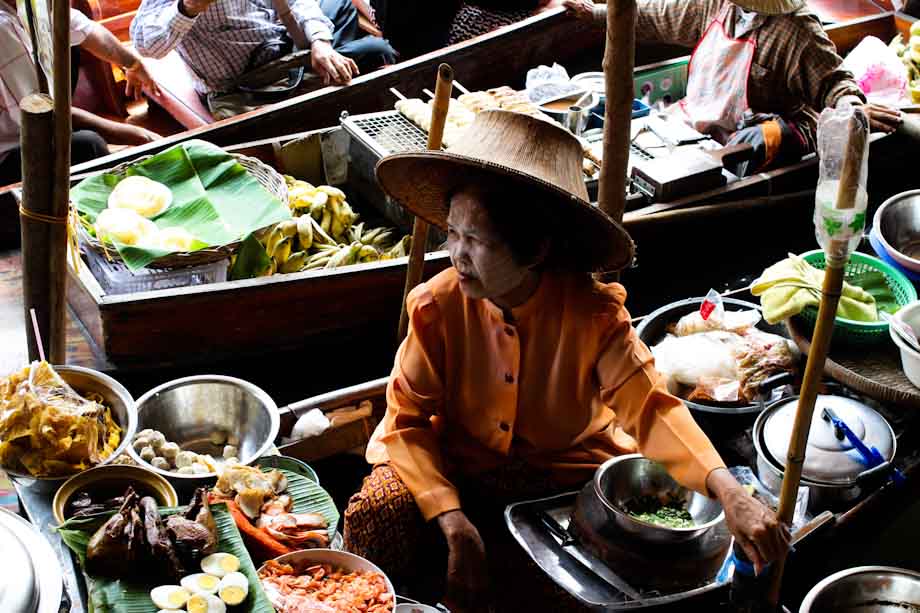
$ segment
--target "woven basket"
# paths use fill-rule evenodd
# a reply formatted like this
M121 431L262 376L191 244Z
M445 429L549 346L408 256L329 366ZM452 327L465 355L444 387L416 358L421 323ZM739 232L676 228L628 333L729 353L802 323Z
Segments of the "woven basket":
M850 257L845 267L844 280L849 281L855 276L870 270L878 271L885 275L886 281L900 307L917 300L917 293L912 283L901 273L881 260L855 251ZM857 321L836 317L832 339L835 344L841 344L863 346L888 342L888 321L866 322ZM826 266L824 252L820 250L814 250L801 255L804 260L813 267L823 270ZM808 307L801 312L799 316L810 332L813 328L817 319L817 307Z
M228 244L204 248L193 252L177 252L163 256L150 263L145 267L163 269L196 266L215 262L229 257L239 248L241 241L235 241ZM238 154L231 154L243 168L259 182L261 186L288 207L288 190L284 179L278 172L259 160ZM121 262L122 258L113 246L103 246L102 242L87 232L84 226L80 223L78 231L81 243L117 262ZM114 167L104 173L120 176L124 176L129 168L153 156L148 155Z

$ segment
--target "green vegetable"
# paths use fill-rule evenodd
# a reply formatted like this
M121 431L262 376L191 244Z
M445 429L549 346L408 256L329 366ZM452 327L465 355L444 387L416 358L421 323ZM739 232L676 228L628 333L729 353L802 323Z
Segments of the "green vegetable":
M876 307L879 311L883 311L893 314L899 310L900 306L890 286L884 273L876 270L868 270L847 278L847 282L864 290L874 298L876 303Z
M644 522L671 528L692 528L695 523L684 502L672 496L664 502L655 497L645 496L627 503L627 512L634 518Z

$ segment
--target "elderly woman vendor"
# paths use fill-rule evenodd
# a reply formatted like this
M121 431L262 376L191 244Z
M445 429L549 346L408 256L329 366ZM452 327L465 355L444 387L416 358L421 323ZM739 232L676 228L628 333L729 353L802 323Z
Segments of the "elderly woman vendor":
M649 351L637 337L624 304L627 295L622 285L593 282L590 271L621 269L631 261L634 247L624 228L589 203L580 168L582 153L578 140L554 124L507 111L483 111L452 151L390 155L379 163L376 176L385 191L421 218L446 230L452 267L412 290L407 300L411 331L398 350L387 390L388 409L365 453L374 470L351 500L345 515L345 547L378 562L387 572L398 575L420 553L406 522L437 524L447 542L447 598L453 602L472 599L485 588L485 543L467 514L467 498L484 498L489 483L571 489L589 480L598 466L612 456L637 452L662 463L679 483L720 499L728 527L758 568L784 552L789 537L772 512L750 497L730 473L681 400L668 393Z

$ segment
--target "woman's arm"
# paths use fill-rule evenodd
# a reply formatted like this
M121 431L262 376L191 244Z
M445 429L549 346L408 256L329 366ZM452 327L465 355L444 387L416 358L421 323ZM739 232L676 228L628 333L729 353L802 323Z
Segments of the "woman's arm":
M134 50L123 44L107 29L100 24L93 22L90 28L86 38L80 46L94 56L102 60L123 68L125 72L126 82L126 95L140 99L142 88L154 95L159 95L158 86L146 70L141 58Z

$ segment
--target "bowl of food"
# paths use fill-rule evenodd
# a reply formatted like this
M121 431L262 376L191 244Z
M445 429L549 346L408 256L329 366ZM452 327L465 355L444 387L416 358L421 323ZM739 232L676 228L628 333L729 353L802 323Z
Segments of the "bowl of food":
M848 569L832 574L814 586L802 601L799 613L821 613L827 611L861 611L865 612L902 611L913 611L920 610L920 573L910 570L892 567L878 566L862 566Z
M637 454L630 454L610 459L597 469L593 482L594 494L604 507L608 519L625 531L644 541L662 544L684 542L696 539L724 520L724 512L719 502L679 485L666 471L663 465Z
M873 226L878 238L888 255L903 267L911 271L920 272L920 190L911 190L892 196L879 207L874 215Z
M151 471L136 466L112 464L90 469L71 477L59 488L53 500L52 507L55 519L61 523L73 517L80 517L106 511L117 510L124 501L124 493L129 486L140 496L152 496L160 507L174 507L178 505L177 493L170 483L163 477Z
M223 463L251 464L270 449L278 433L280 421L278 409L271 397L259 387L238 378L215 375L202 375L182 378L165 383L145 393L137 402L137 432L128 448L129 455L140 465L166 478L182 489L217 476Z
M268 561L259 569L258 574L264 591L275 608L279 610L312 610L322 602L337 610L354 610L393 611L395 606L395 590L389 579L378 566L361 557L344 551L328 549L307 549L286 554Z
M70 477L92 467L109 464L126 449L135 432L137 421L134 398L121 384L101 372L77 366L52 366L46 362L35 362L20 371L0 380L0 398L4 403L4 418L0 423L0 466L17 483L38 492L53 492ZM38 427L54 429L54 435L38 436ZM54 413L55 420L46 419Z

